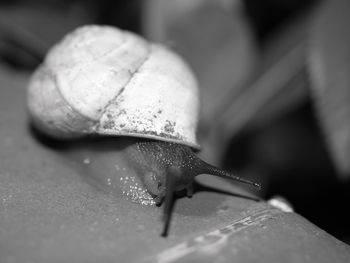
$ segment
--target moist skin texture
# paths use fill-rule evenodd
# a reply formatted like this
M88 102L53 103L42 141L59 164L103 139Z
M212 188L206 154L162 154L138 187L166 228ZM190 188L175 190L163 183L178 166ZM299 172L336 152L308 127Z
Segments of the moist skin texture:
M154 196L154 200L157 205L161 205L164 200L164 213L163 215L164 227L162 235L166 237L168 229L173 202L174 193L182 190L186 190L187 196L191 197L193 193L193 183L194 177L200 174L212 174L217 176L230 178L245 183L250 184L256 187L260 187L258 184L242 179L222 170L208 164L196 156L190 147L174 143L159 141L144 140L146 141L139 141L127 147L126 152L127 158L139 176L145 187L152 196Z

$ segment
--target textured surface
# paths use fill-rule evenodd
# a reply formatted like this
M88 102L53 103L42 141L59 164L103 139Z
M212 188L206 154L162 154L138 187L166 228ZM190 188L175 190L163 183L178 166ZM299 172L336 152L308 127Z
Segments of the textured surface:
M195 136L199 109L199 99L196 79L187 65L179 56L162 46L153 44L130 32L111 27L90 25L79 28L66 36L49 51L44 62L33 75L29 89L28 107L38 127L50 134L60 137L76 137L94 133L108 135L132 135L180 142L198 148Z
M0 99L0 263L20 262L141 262L170 262L174 260L181 262L232 262L233 257L236 262L345 262L349 260L350 254L348 246L327 234L296 214L284 213L261 202L257 202L230 195L205 191L195 194L192 199L181 199L176 204L169 236L166 240L160 237L162 210L153 206L143 206L121 198L118 193L114 194L103 191L92 181L87 180L88 173L80 168L82 164L97 162L103 169L92 171L97 177L114 170L116 163L111 163L102 150L93 155L88 155L83 151L66 155L43 145L30 134L25 109L25 88L27 77L0 70L0 82L2 87ZM221 181L215 181L215 186L231 192L242 193L239 189Z

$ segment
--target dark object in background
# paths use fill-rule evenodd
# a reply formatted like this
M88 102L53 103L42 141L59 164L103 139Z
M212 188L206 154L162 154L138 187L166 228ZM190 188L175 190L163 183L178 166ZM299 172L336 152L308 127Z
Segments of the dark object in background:
M140 33L141 18L142 6L139 0L131 0L111 1L109 0L97 1L90 0L86 1L73 0L59 1L55 0L45 1L38 0L34 1L17 0L19 1L0 1L0 62L4 63L13 69L20 70L30 71L34 69L40 64L48 49L68 32L80 25L85 24L106 24L118 26L118 27Z
M318 8L310 30L308 59L309 63L309 72L311 83L311 90L317 116L333 162L336 168L338 177L342 180L349 180L350 176L350 90L350 20L349 16L350 12L350 2L347 0L335 0L331 1L324 1Z
M277 31L282 29L285 24L297 16L301 13L312 7L318 0L250 0L243 0L246 12L253 26L257 40L261 43L263 43Z
M96 17L94 23L101 24L105 24L118 26L120 28L129 30L137 33L141 33L142 4L140 0L121 0L116 1L112 0L104 0L100 1L90 1L95 8L91 8L91 11L96 10Z
M270 198L276 195L281 195L293 204L295 211L301 214L323 229L343 240L347 240L350 235L348 224L350 217L346 210L350 199L349 184L338 180L336 173L326 148L310 102L299 109L290 113L261 130L243 134L232 140L223 165L232 170L236 170L238 174L253 174L257 173L264 179L264 198Z
M24 69L31 70L37 66L42 60L44 56L44 51L37 48L35 41L30 41L29 38L24 38L20 33L22 32L14 32L13 28L9 30L10 29L0 25L0 61L16 69Z

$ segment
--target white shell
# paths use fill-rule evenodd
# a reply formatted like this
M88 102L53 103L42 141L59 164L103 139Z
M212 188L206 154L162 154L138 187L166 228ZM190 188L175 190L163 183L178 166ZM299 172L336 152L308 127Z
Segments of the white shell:
M114 27L90 25L76 29L50 50L44 62L36 71L31 78L28 89L28 106L30 114L37 127L49 135L61 138L72 138L91 134L133 136L150 138L181 143L195 148L199 148L196 138L196 129L198 116L199 102L197 82L193 74L187 65L180 57L164 47L148 42L144 39L130 32L120 30Z

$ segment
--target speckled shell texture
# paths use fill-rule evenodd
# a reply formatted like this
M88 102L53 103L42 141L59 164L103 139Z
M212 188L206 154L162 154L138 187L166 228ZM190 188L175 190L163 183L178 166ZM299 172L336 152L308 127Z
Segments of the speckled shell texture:
M72 138L92 134L124 136L135 136L176 142L198 148L195 136L198 116L199 100L197 83L193 74L185 62L177 55L163 46L151 43L133 33L106 26L87 25L77 29L65 37L49 51L43 63L33 75L30 81L28 91L28 105L29 111L35 125L47 134L60 138Z

